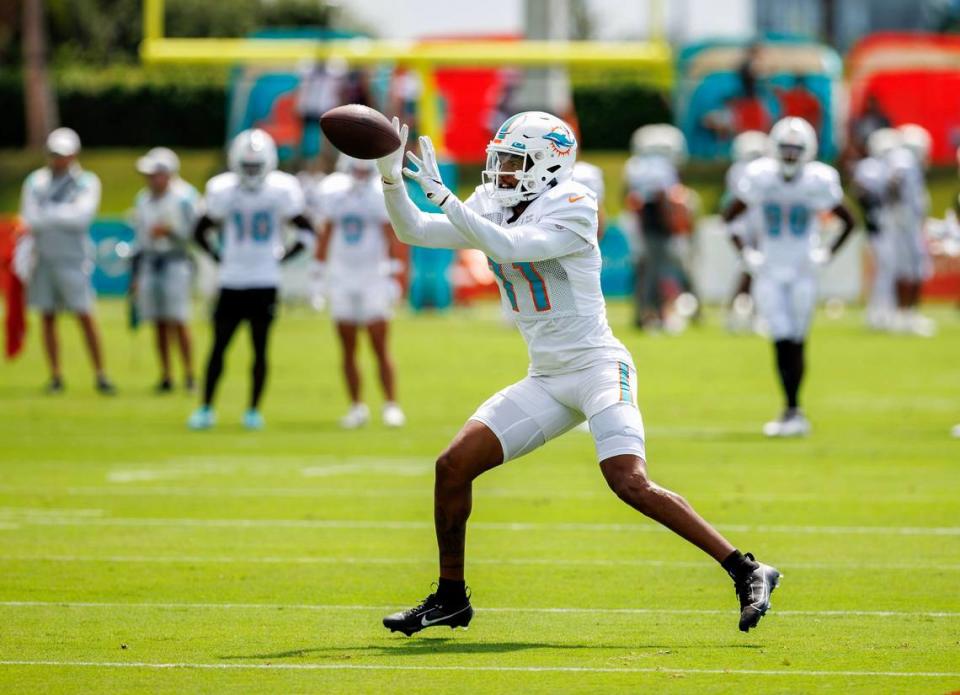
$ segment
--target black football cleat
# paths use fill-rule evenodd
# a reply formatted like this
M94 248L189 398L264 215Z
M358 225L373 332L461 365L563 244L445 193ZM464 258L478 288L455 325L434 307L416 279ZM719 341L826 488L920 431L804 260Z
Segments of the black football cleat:
M776 568L757 562L758 567L739 581L735 581L735 590L741 606L741 612L739 622L739 629L744 632L748 632L752 628L756 627L760 620L770 608L770 600L772 592L779 585L781 574ZM755 562L753 554L747 553L745 557Z
M440 598L436 592L428 596L416 607L388 615L383 618L383 625L392 632L399 631L408 637L428 627L441 626L446 626L452 629L459 627L467 628L473 616L474 611L467 596L452 602L441 602Z

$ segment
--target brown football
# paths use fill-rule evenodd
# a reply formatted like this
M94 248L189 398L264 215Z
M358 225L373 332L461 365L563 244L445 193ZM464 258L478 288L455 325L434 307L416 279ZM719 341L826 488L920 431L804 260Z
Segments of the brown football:
M399 138L390 121L382 114L374 109L358 104L348 104L331 109L321 116L320 123L323 132L333 145L342 152L354 158L368 160L382 157L396 150L400 144Z

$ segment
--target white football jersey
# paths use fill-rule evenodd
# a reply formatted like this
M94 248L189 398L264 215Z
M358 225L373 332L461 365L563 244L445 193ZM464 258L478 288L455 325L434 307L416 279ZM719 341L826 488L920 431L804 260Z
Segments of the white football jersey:
M760 210L755 206L749 206L744 213L730 224L730 233L738 237L746 243L756 245L762 232L763 217ZM725 175L725 182L726 192L729 196L737 197L738 183L750 161L736 161L728 169Z
M230 172L219 175L208 181L205 198L207 215L222 226L221 262L219 272L220 287L235 289L277 287L280 283L280 259L283 253L283 230L290 219L304 213L305 205L301 186L294 176L274 170L268 174L261 186L253 190L242 187L236 174Z
M389 275L389 244L384 232L384 225L389 223L379 176L372 176L366 181L359 181L346 173L335 173L328 176L321 185L318 200L318 223L332 223L332 232L327 251L328 274L339 283L364 286L372 279Z
M634 155L627 160L624 170L624 179L630 192L636 194L643 202L650 202L658 195L664 193L679 182L679 178L676 166L668 157L659 155L648 155L640 156Z
M857 162L853 170L852 179L858 187L881 201L887 198L887 188L890 178L890 167L884 159L873 157L864 157Z
M552 226L573 231L589 244L582 250L559 258L531 262L499 263L487 259L500 290L503 309L512 315L528 346L531 375L561 374L583 369L607 358L633 365L631 355L614 336L608 324L600 283L601 261L597 238L597 201L592 191L575 181L568 180L550 189L531 202L517 220L508 221L509 210L490 198L485 186L479 186L464 205L494 223L508 228L528 224Z
M923 167L913 154L906 147L900 147L891 151L886 158L890 171L891 176L896 178L900 183L900 200L894 204L898 216L904 226L921 228L930 208L929 196L926 185Z
M138 193L135 202L135 216L134 221L137 249L148 254L164 254L175 253L186 254L196 218L199 201L198 192L193 186L179 178L173 178L163 195L156 197L146 187ZM151 230L157 226L164 226L170 230L170 234L162 237L153 237Z
M577 161L574 165L572 172L572 178L574 181L582 184L591 190L595 195L599 206L603 205L605 193L605 187L602 170L598 167L585 161Z
M780 163L773 158L764 157L750 163L737 183L736 196L749 206L757 208L762 216L761 232L757 246L766 255L766 268L777 269L812 270L810 251L819 241L820 222L818 218L819 214L833 209L842 202L843 194L838 173L834 168L817 161L806 163L790 181L782 176Z

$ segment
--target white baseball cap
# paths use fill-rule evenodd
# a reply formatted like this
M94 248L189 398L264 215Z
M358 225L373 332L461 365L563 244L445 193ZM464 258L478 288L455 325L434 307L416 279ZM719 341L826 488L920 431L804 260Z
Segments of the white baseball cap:
M81 144L79 136L73 129L62 127L54 130L49 134L46 143L47 150L51 154L61 156L72 156L77 154L81 148Z
M150 150L143 156L137 159L136 168L139 173L146 175L150 175L163 172L173 174L178 173L180 164L179 159L173 151L165 147L157 147Z

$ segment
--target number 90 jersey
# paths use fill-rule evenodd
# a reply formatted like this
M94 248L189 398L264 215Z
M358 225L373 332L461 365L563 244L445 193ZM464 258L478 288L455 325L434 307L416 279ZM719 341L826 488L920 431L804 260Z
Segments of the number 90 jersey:
M633 364L629 352L614 336L608 324L600 282L601 260L597 238L597 203L594 192L581 184L568 179L534 199L516 220L509 221L511 211L490 198L484 186L480 186L464 204L492 222L506 228L533 225L559 232L573 232L585 241L581 249L557 258L519 262L499 262L488 257L488 265L496 277L504 310L513 316L528 346L531 375L560 374L587 368L603 358Z
M205 195L206 216L222 225L221 261L219 273L220 287L235 289L277 287L280 283L280 260L283 250L283 230L289 220L304 213L305 204L301 186L295 177L279 171L269 173L257 189L244 188L235 173L229 172L216 176L208 182Z
M327 176L320 185L317 208L315 218L318 224L330 223L332 228L327 254L328 271L330 278L338 284L362 288L388 274L389 248L383 225L389 223L382 187L379 176L371 176L368 180L361 181L348 174L336 172Z
M765 254L767 266L775 268L788 267L797 270L811 269L810 251L819 241L819 213L832 210L842 202L843 195L838 173L834 168L819 162L810 162L804 165L792 179L786 180L782 175L779 161L769 157L764 157L749 163L736 184L734 195L758 213L759 233L758 246Z

